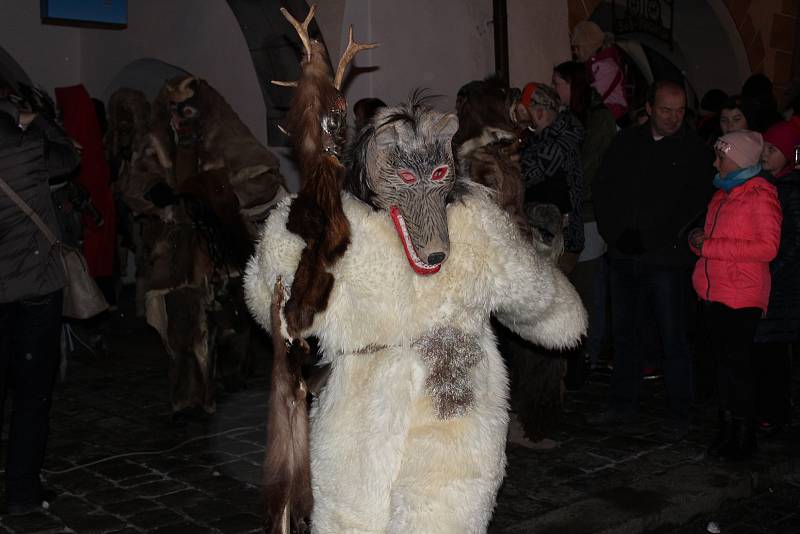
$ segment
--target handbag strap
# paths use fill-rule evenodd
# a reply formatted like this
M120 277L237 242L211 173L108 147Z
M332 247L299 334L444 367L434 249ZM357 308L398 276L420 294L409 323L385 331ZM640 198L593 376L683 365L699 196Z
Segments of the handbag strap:
M42 220L22 198L0 177L0 188L36 225L42 232L51 244L52 245L56 245L58 240L53 233Z

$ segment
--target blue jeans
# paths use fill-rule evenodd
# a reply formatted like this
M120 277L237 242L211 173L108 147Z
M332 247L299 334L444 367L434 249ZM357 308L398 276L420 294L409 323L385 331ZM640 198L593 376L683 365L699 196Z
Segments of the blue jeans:
M669 409L674 417L686 420L692 399L693 370L687 332L689 283L688 273L685 269L662 268L644 263L635 259L609 258L609 276L614 347L614 367L611 383L611 408L622 413L637 413L642 379L643 365L647 355L643 354L642 332L647 308L651 309L664 346L664 360L663 369Z
M6 491L6 501L10 503L29 503L41 498L40 473L43 464L49 427L49 416L52 392L60 360L60 347L62 294L61 289L51 294L0 305L0 392L3 404L10 389L12 405L5 473Z

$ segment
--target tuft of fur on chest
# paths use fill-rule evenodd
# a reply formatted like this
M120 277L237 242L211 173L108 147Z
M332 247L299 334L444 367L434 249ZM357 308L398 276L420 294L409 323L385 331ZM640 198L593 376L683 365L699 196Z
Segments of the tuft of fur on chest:
M435 327L412 344L427 366L428 374L425 384L426 394L432 398L437 417L442 420L463 415L474 402L470 371L484 355L478 341L478 337L453 326L440 325Z

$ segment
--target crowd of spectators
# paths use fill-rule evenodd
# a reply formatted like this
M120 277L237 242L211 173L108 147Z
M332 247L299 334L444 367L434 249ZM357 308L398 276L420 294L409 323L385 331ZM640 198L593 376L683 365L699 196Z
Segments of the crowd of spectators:
M527 134L521 159L526 185L526 201L554 202L564 215L568 246L560 265L571 278L589 311L590 329L579 358L570 357L567 387L580 388L586 371L611 370L609 408L589 422L603 425L636 420L639 415L639 397L643 379L663 377L670 419L669 430L676 441L686 436L695 399L717 397L719 404L719 429L707 452L731 461L748 459L756 449L756 435L769 436L790 423L792 347L800 334L800 272L798 222L800 132L797 100L781 114L771 81L761 73L754 74L733 94L715 88L703 96L697 120L690 119L686 80L656 80L650 87L643 107L628 106L621 53L594 22L578 23L572 38L574 60L554 67L552 85L559 98L525 98L529 88L535 96L553 94L542 84L528 84L522 98L532 110L552 108L551 116ZM558 116L560 125L574 124L571 130L550 127ZM583 223L579 234L570 224L577 218Z

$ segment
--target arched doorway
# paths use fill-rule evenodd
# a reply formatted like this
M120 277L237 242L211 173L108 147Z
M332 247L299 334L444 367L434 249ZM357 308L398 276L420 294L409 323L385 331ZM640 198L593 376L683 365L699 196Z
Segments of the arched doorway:
M718 88L732 94L738 92L742 84L754 69L751 63L758 58L758 54L751 54L745 44L746 25L737 26L729 9L721 0L699 0L690 2L672 2L672 43L664 41L649 34L640 32L622 33L616 36L619 43L649 80L682 78L690 92L690 103L710 89ZM615 8L618 15L625 12L627 2L623 0L610 1L588 0L578 3L570 1L570 23L572 27L579 21L587 18L596 22L606 31L612 31L612 15ZM750 34L750 46L759 46L761 37ZM661 8L666 10L667 1L651 0L645 4L661 4ZM630 50L639 50L638 54L631 54Z
M102 97L104 101L108 102L112 94L120 88L136 89L143 92L150 103L154 100L163 86L165 81L180 75L189 74L186 70L154 58L142 58L126 64L112 79L103 92Z
M267 110L267 132L268 144L272 146L288 145L288 139L279 129L279 123L284 117L292 96L292 89L273 85L270 80L294 80L299 78L303 46L294 30L279 11L282 6L301 21L310 8L305 0L266 0L257 3L247 0L228 0L228 5L237 19L248 46ZM325 44L323 36L315 18L309 26L309 36Z
M17 61L0 46L0 84L8 86L17 91L21 82L29 86L34 86L24 69L16 62Z

